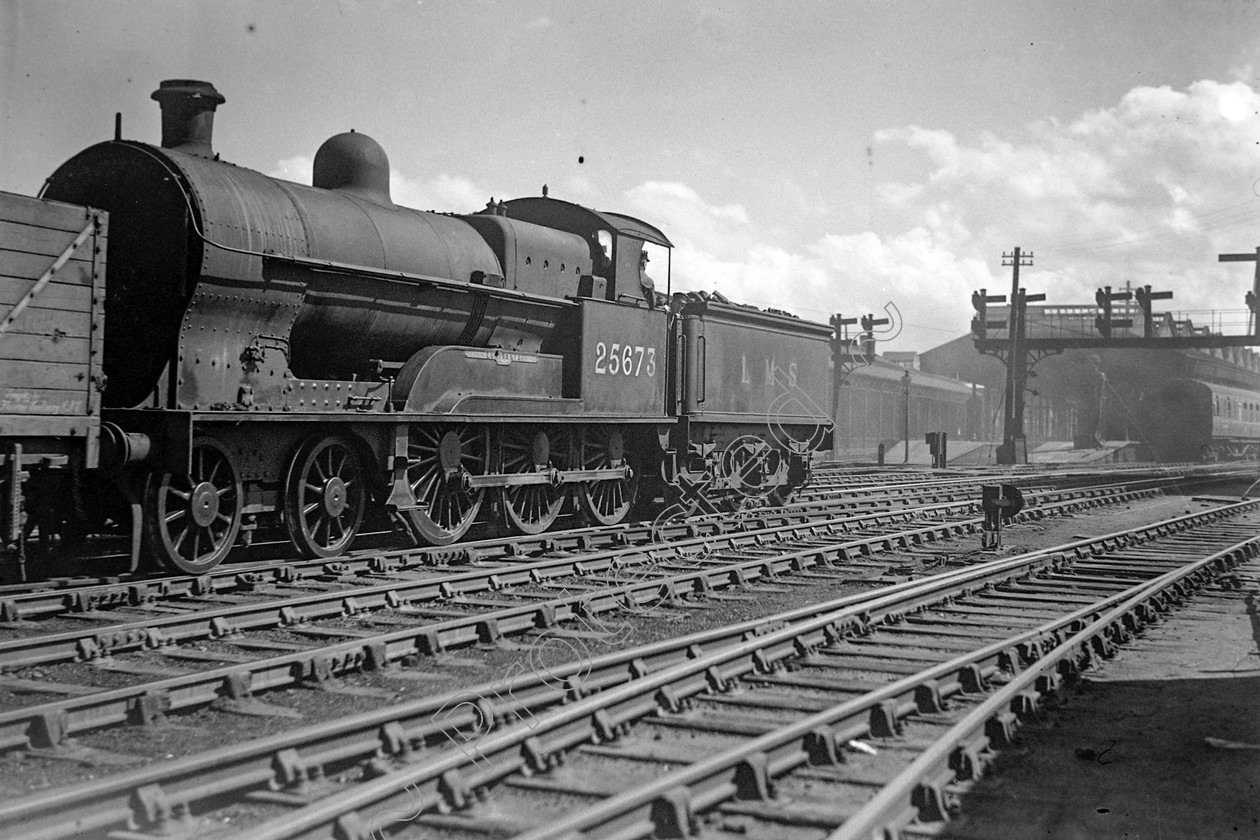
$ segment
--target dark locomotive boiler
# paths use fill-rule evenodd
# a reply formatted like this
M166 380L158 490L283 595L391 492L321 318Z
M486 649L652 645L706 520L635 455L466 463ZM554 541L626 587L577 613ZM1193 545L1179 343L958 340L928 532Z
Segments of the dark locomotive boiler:
M707 348L694 311L655 293L643 272L644 245L672 247L663 233L643 221L546 197L490 202L480 214L460 215L416 211L393 203L387 154L371 137L351 131L328 139L316 153L311 187L280 180L220 160L211 129L222 95L206 82L175 79L152 94L162 108L162 146L117 139L89 147L49 177L43 198L108 211L110 231L102 420L129 449L123 458L148 554L167 567L192 574L213 567L260 527L279 525L304 556L334 556L349 547L369 513L386 514L417 541L441 545L459 540L479 519L518 533L548 529L566 508L597 524L624 520L638 500L676 496L681 481L732 500L786 493L806 479L811 452L829 446L829 420L803 407L830 404L826 393L805 394L801 385L827 387L828 329L787 316L731 305L721 324L722 366L705 377ZM743 356L740 380L727 373L738 350Z

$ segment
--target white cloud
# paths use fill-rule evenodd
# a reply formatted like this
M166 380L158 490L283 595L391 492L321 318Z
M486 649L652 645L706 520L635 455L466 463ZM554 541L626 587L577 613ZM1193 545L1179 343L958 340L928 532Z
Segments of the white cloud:
M1037 266L1026 274L1027 286L1039 286L1057 303L1089 303L1096 285L1150 284L1175 291L1177 307L1240 308L1245 285L1234 282L1215 264L1217 251L1253 247L1252 227L1260 220L1260 198L1251 189L1260 172L1260 154L1256 145L1260 96L1243 82L1200 81L1183 90L1143 87L1130 91L1116 106L1089 112L1066 126L1047 121L1032 125L1019 143L988 136L967 147L943 132L911 128L881 133L879 142L917 149L929 159L933 171L921 182L888 186L879 193L901 225L921 224L953 248L958 259L979 258L992 265L1001 252L1019 244L1037 254ZM942 236L943 224L949 224L954 232Z
M696 251L710 258L721 255L727 258L744 252L753 243L753 230L747 211L739 204L716 205L708 203L692 188L681 182L645 182L629 190L622 196L627 212L648 221L664 231L682 252ZM687 260L689 266L702 271L706 269ZM683 261L676 255L676 264Z
M983 135L969 143L944 130L912 126L877 132L874 149L914 175L876 186L878 231L827 235L792 254L770 239L770 224L737 205L712 205L684 184L645 183L625 196L644 218L654 219L677 240L676 283L685 288L716 288L731 298L783 307L818 321L834 310L850 314L878 309L886 298L897 304L909 325L898 346L925 348L966 332L971 315L970 291L981 287L1004 294L1011 278L1000 257L1016 245L1036 255L1034 267L1021 274L1022 286L1048 294L1049 302L1090 304L1097 286L1147 285L1176 292L1170 307L1179 310L1240 309L1253 272L1216 263L1218 252L1252 250L1260 217L1260 95L1244 82L1200 81L1183 90L1161 87L1136 87L1113 106L1092 110L1067 123L1044 119L1014 138Z
M704 203L697 192L685 184L674 182L659 182L651 181L634 188L627 193L627 197L634 203L649 204L661 209L690 214L697 213L704 217L723 222L746 224L750 221L747 212L740 204L712 205Z
M271 177L283 179L291 182L308 185L312 182L313 162L313 156L307 155L301 155L278 161L276 165L266 173Z
M443 173L427 180L414 179L394 168L391 172L390 183L391 198L397 204L421 210L435 210L441 212L471 213L481 209L492 196L490 192L469 179ZM267 174L271 176L307 185L312 182L313 156L304 155L280 160ZM497 199L507 199L508 195L496 195Z
M602 201L602 192L591 178L585 175L579 174L566 177L560 184L549 193L553 197L588 206L599 205Z
M955 297L969 307L970 289L985 285L991 279L983 263L971 257L960 259L948 245L967 236L945 208L927 208L924 224L899 235L882 238L870 232L847 235L831 234L799 252L766 240L764 228L739 204L709 204L694 190L684 184L649 182L627 192L624 198L634 213L664 228L676 245L673 261L675 291L719 291L732 300L788 310L808 319L825 322L836 312L849 316L881 311L885 303L892 301L906 314L925 307L930 326L934 311L948 310ZM919 346L932 346L950 337L948 332L919 330Z
M391 193L395 203L418 209L443 212L471 213L482 209L492 196L490 192L469 179L443 173L426 181L415 180L395 172L391 177ZM508 195L498 195L493 197L500 200L507 199Z

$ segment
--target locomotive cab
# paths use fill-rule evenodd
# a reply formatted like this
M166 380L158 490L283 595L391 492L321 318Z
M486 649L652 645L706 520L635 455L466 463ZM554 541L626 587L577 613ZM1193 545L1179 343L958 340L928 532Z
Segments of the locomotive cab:
M574 204L544 196L518 199L503 202L498 206L512 218L575 235L584 243L591 270L582 280L579 295L611 301L644 301L650 306L656 305L650 281L646 282L644 270L645 243L669 249L674 246L659 229L638 219L621 214L596 211Z

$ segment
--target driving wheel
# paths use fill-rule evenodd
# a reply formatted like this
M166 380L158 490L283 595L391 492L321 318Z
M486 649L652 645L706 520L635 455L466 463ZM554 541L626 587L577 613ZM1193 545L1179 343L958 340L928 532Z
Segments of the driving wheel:
M465 476L485 474L487 467L489 446L484 428L469 426L413 426L409 431L408 454L406 471L407 479L419 507L405 512L413 527L426 542L433 545L447 545L461 538L474 523L481 506L484 490L467 487Z
M565 494L562 486L547 483L508 486L503 489L502 494L504 520L508 527L517 533L534 535L546 531L555 521L563 506ZM552 436L541 429L527 428L505 430L502 450L503 472L510 475L544 472L550 468L554 459L563 464L566 449L563 445L563 435L558 436L557 442L561 445L553 452Z
M630 477L584 482L579 485L578 498L581 509L589 519L603 525L612 525L623 521L629 512L637 494L638 480L637 474ZM624 433L617 427L597 427L584 432L580 459L583 469L602 469L614 467L624 467L627 463Z
M339 437L323 437L310 440L299 448L291 463L285 486L284 520L290 539L299 552L306 557L332 557L340 554L352 543L362 521L367 501L365 474L360 457L349 442Z

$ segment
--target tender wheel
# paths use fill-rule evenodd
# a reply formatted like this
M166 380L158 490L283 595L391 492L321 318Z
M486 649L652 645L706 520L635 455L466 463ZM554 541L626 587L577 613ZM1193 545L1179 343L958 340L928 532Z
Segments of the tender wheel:
M215 567L227 556L239 532L242 521L243 501L242 485L225 447L213 438L199 438L194 443L192 454L192 471L188 476L168 473L150 475L144 491L144 535L148 553L169 570L198 575Z
M637 474L628 479L609 479L579 484L578 499L583 512L593 521L603 525L612 525L623 521L630 510L637 495L638 479ZM623 466L627 463L624 436L620 429L613 427L602 427L588 430L583 438L581 460L583 469L600 469Z
M790 505L800 488L790 484L777 487L769 494L768 499L772 506L780 507Z
M770 492L767 486L768 477L777 470L778 454L769 449L764 441L756 437L745 435L732 442L722 454L722 469L724 474L734 480L734 494L747 498L758 498Z
M508 527L517 533L538 534L548 529L558 517L564 502L565 493L562 487L549 484L512 485L503 489L502 494L504 520ZM567 461L563 435L557 436L553 451L553 439L542 429L515 429L506 431L502 448L503 472L510 475L541 472L549 469L554 459L562 465Z
M413 526L423 539L433 545L447 545L459 539L474 522L481 507L484 491L467 487L464 476L485 474L487 468L489 448L485 429L468 426L415 426L410 429L408 446L407 479L420 508L406 512Z
M291 542L304 557L331 557L341 554L356 536L364 514L367 500L365 474L360 458L348 441L335 437L312 439L298 449L290 466L285 485L284 520Z

